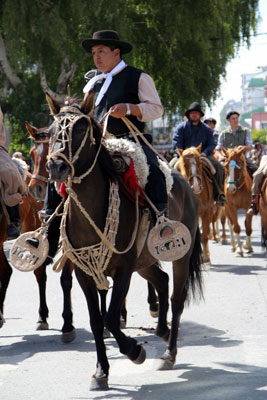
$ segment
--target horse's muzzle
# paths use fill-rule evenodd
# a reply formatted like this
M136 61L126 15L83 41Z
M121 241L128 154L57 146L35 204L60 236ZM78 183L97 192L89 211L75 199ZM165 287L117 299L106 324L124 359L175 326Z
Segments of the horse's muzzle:
M227 184L227 192L231 194L234 194L236 192L237 188L235 184Z
M68 177L70 173L70 168L64 160L52 159L46 163L46 168L49 173L51 180L59 182L64 182Z

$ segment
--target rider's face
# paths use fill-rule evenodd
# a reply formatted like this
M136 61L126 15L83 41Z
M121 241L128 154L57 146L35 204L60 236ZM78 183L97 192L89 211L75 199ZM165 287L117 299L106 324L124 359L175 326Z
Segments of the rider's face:
M234 114L230 116L228 120L230 124L232 129L235 130L238 128L239 122L239 116L236 114Z
M195 123L200 121L201 115L201 113L197 111L192 111L189 113L189 117L190 121L194 122L192 123L196 122Z
M101 72L106 73L111 71L120 61L120 51L121 50L117 49L112 50L107 46L101 44L92 47L92 53L95 65Z

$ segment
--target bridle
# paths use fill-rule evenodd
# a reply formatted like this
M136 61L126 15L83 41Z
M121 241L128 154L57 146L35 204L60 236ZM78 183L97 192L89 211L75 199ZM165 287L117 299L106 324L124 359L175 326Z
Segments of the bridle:
M198 179L199 181L199 189L198 194L200 194L202 192L203 188L202 183L202 179L201 175L197 174L197 168L196 159L193 157L183 157L184 160L188 160L190 164L190 169L191 173L192 174L187 177L188 182L191 183L190 181L193 179L193 188L197 182L197 186L198 184Z
M75 169L74 165L79 158L81 152L90 134L90 146L95 145L95 140L93 134L93 128L91 118L83 113L77 108L69 106L65 106L60 109L59 115L54 116L55 121L57 124L56 132L51 138L49 144L49 153L46 160L50 161L54 157L62 158L68 165L71 171L71 176L70 178L73 183L80 183L85 177L91 173L96 163L102 144L101 140L93 163L87 171L78 177L75 177ZM80 119L85 119L89 122L84 136L80 145L74 154L72 156L72 135L73 127ZM57 142L61 142L62 146L56 150ZM68 152L67 156L63 153L67 147Z
M48 182L48 178L45 177L41 175L37 174L32 174L31 179L37 179L46 183ZM39 140L32 138L33 141L35 145L42 144L48 144L50 140L48 136L44 136L48 138L44 140Z
M244 167L243 165L238 165L236 161L234 160L230 160L229 166L230 168L229 176L230 174L229 180L225 181L229 184L235 185L237 190L242 188L245 183L245 176L243 182L238 186L237 186L241 179ZM237 178L235 181L235 168L239 169L239 173Z

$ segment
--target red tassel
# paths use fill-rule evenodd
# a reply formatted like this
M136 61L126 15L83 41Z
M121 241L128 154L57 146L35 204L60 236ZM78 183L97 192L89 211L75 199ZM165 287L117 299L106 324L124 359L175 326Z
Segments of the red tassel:
M135 172L133 160L131 159L130 165L128 171L126 171L124 175L124 179L125 185L127 185L132 195L135 196L136 191L140 192L139 193L139 195L142 199L142 190L139 186L138 184L138 180L136 176L136 172Z
M66 199L67 197L66 186L64 182L60 184L59 193Z

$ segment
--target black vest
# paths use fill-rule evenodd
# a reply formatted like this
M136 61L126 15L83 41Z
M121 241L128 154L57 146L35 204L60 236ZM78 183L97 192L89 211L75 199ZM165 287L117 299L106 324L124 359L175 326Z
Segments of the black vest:
M116 75L114 75L111 83L107 91L103 97L99 105L94 109L94 116L98 122L110 108L112 106L119 103L126 103L137 104L141 102L138 96L138 84L140 76L143 71L142 71L131 66L127 66L120 72ZM109 117L107 129L110 133L120 136L121 135L129 132L129 130L122 120L113 117ZM142 133L144 129L144 123L139 121L135 116L129 115L131 116L127 116ZM104 79L99 79L92 88L95 93L95 98L97 98L99 92L104 82Z

